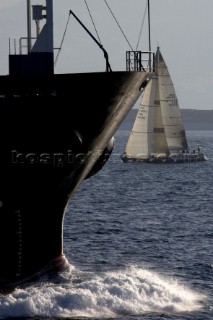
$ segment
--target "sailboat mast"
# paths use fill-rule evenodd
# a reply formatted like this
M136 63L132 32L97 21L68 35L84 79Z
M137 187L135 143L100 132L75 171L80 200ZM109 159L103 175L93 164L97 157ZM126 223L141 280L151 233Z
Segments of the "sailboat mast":
M28 35L27 38L28 54L30 54L32 48L31 37L31 0L27 0L27 31Z
M149 70L151 73L151 34L150 19L150 0L147 0L148 4L147 2L148 8L148 29L149 45Z

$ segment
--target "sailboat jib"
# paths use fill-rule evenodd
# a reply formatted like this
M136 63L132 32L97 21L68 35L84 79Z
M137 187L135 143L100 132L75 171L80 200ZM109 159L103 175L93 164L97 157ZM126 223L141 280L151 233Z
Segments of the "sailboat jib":
M144 93L143 98L140 104L134 124L127 144L126 151L126 155L130 157L142 158L146 157L149 152L150 135L152 134L150 126L148 119L152 119L153 118L149 115L152 114L154 105L150 107L148 107L151 98L154 102L153 91L153 84L154 82L152 80L148 83L146 91Z
M141 159L145 160L151 156L156 156L160 154L169 152L162 120L160 107L159 94L157 79L156 75L154 74L149 82L146 87L144 91L134 124L126 147L125 153L125 157L129 159Z
M155 71L151 79L146 86L142 95L140 106L130 135L127 144L125 151L122 157L123 162L134 161L139 161L156 163L175 162L191 162L207 160L206 156L198 150L191 152L189 150L184 124L178 100L172 80L165 62L159 48L158 47L155 58Z

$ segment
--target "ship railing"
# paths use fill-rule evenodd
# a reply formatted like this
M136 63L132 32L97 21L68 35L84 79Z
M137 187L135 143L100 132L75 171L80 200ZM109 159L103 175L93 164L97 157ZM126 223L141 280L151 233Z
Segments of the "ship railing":
M127 51L126 54L126 70L129 71L145 71L154 72L155 68L155 53L154 53L150 51Z
M11 55L15 55L20 54L18 55L27 54L28 52L28 38L26 37L22 37L18 39L16 38L9 38L9 54ZM35 37L31 38L31 42L35 42L37 39L38 38Z

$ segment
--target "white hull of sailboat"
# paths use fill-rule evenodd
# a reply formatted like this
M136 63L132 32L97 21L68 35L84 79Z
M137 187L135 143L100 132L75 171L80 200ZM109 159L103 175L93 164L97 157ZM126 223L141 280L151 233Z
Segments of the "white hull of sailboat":
M176 153L174 153L168 156L161 154L154 156L155 155L140 157L133 157L125 155L121 157L122 161L125 163L132 163L136 162L147 163L158 163L156 164L163 163L194 163L203 161L207 161L208 159L205 154L201 153L186 153L182 154Z

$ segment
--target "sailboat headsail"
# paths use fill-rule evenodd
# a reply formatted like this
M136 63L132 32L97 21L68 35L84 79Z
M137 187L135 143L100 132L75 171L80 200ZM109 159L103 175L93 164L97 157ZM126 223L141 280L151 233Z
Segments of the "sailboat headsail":
M155 73L152 78L147 85L146 89L144 92L130 136L126 148L125 153L129 158L144 159L152 155L157 155L161 153L168 153L169 151L165 135L162 119L160 107L159 93L158 86L158 82Z

